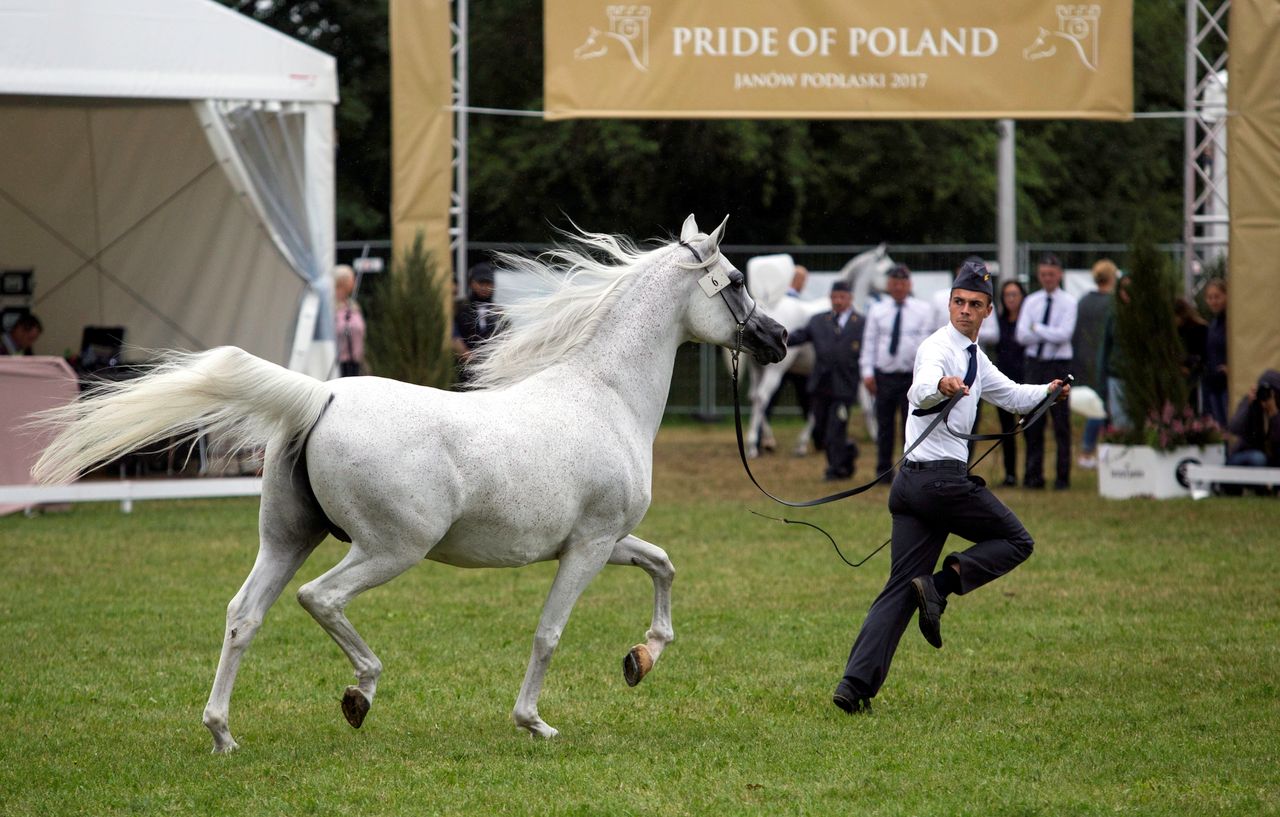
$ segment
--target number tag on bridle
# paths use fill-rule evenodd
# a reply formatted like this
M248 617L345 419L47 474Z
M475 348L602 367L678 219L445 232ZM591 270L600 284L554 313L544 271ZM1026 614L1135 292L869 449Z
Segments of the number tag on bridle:
M714 270L699 278L699 284L708 297L713 297L731 284L731 279L728 274Z

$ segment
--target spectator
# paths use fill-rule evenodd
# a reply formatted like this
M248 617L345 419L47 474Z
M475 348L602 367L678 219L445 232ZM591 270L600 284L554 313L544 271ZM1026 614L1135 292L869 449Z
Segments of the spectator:
M493 303L495 288L495 276L492 266L487 262L481 262L471 267L468 273L469 297L455 303L453 347L461 365L458 382L464 383L470 380L469 368L473 358L494 335L499 331L501 312Z
M863 385L874 398L877 424L877 456L876 473L884 475L884 482L892 482L891 469L898 427L905 429L908 413L907 391L911 386L916 353L922 341L934 331L932 310L929 305L911 295L912 284L909 269L900 263L887 274L886 288L889 298L880 300L869 308L859 363Z
M830 290L831 311L813 317L806 326L791 333L787 345L813 344L816 361L809 379L808 388L813 409L815 435L820 439L827 458L826 479L830 481L850 478L855 471L858 452L856 444L848 439L847 427L850 407L857 399L858 381L858 356L863 340L864 320L853 308L851 289L846 281L836 281Z
M1206 410L1220 426L1226 426L1228 373L1227 356L1227 286L1224 280L1215 278L1210 280L1204 288L1205 301L1212 315L1207 331L1202 392Z
M1099 376L1106 382L1105 403L1108 415L1108 424L1118 430L1125 430L1131 427L1125 404L1123 383L1119 377L1120 368L1117 364L1123 358L1115 339L1116 308L1113 300L1107 315L1102 342L1100 346L1098 365ZM1130 303L1129 285L1131 279L1123 278L1117 282L1116 297L1126 305Z
M34 355L33 345L42 333L43 329L42 323L35 315L28 313L19 316L9 330L0 335L0 356L29 356Z
M366 326L360 307L353 298L357 279L351 266L339 265L334 269L335 319L335 332L337 340L339 373L340 378L362 375Z
M1102 338L1110 309L1118 271L1113 261L1103 258L1093 264L1092 275L1097 290L1083 296L1078 303L1076 326L1072 338L1076 384L1091 388L1105 399L1106 387L1097 365ZM1105 419L1088 419L1085 423L1081 454L1076 463L1082 468L1092 469L1097 467L1096 453L1099 436L1105 425Z
M1073 356L1071 340L1074 334L1077 315L1077 303L1074 297L1062 290L1063 267L1059 259L1051 253L1041 257L1037 269L1037 277L1043 289L1029 295L1024 303L1017 325L1017 339L1025 347L1027 355L1026 377L1033 382L1048 382L1065 379L1070 372ZM1069 400L1061 400L1050 409L1057 449L1057 464L1054 490L1069 489L1071 461L1071 426ZM1044 488L1044 441L1046 418L1042 417L1026 429L1027 450L1024 487L1038 489Z
M1269 369L1263 373L1258 382L1240 402L1226 429L1236 438L1226 464L1254 467L1280 467L1280 420L1277 416L1280 412L1277 407L1277 394L1280 390L1280 372Z
M1207 343L1208 325L1191 301L1179 296L1174 303L1174 314L1183 354L1180 369L1188 385L1188 404L1199 414L1205 412L1199 388L1204 369L1204 359Z
M1025 370L1025 349L1016 338L1016 325L1026 294L1023 284L1016 280L1009 280L1002 285L998 317L999 338L996 347L996 367L1016 383L1024 382ZM1017 454L1016 438L1011 436L1003 439L1001 443L1005 470L1004 486L1017 486L1016 470ZM1010 412L998 407L998 414L1002 432L1007 434L1015 429L1017 424L1016 416Z

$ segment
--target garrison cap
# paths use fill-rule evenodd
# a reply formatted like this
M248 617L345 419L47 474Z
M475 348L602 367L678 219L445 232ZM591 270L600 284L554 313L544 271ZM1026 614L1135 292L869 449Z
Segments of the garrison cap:
M984 262L976 256L971 256L960 266L951 289L961 289L985 293L990 299L994 297L991 276Z
M904 264L897 264L886 274L888 278L909 279L910 277L910 269Z
M468 281L478 283L494 283L495 277L492 265L486 261L482 261L472 266L468 273Z
M851 292L851 287L848 281L842 280L836 280L831 287L831 292Z

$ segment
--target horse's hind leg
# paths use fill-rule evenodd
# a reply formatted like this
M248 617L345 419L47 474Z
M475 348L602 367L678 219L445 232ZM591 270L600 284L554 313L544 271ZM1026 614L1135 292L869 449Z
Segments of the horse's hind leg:
M260 516L260 547L254 566L243 585L228 605L224 640L213 686L203 716L203 722L212 734L215 753L229 752L239 747L229 731L229 703L240 661L262 623L265 614L302 564L326 534L323 524L305 502L300 499L284 479L276 480L269 470L263 494Z
M408 547L373 548L368 541L357 541L339 564L318 578L302 586L298 592L298 601L328 633L344 652L354 667L357 684L346 688L342 702L343 714L352 727L359 728L371 706L382 669L381 662L353 627L345 615L345 607L358 594L389 581L420 562L427 551Z
M635 536L628 536L617 543L609 559L610 564L639 566L652 577L654 588L654 604L651 625L645 636L646 641L633 647L623 661L624 677L629 686L636 686L653 667L667 645L675 639L671 618L671 587L674 577L674 568L667 555L662 549Z

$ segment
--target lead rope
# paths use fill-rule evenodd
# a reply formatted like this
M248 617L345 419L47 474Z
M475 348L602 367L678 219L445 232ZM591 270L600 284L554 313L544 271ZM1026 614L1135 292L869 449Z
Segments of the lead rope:
M803 501L789 501L773 495L758 482L751 470L746 456L741 417L741 405L739 391L739 359L742 346L744 324L739 323L735 347L731 356L731 369L734 404L735 429L740 459L749 478L755 487L775 502L791 507L812 507L850 497L867 491L891 473L906 460L906 456L936 429L938 425L945 422L954 407L963 396L963 391L954 394L925 430L891 467L866 484L818 499ZM1012 432L978 435L957 432L947 426L948 430L957 438L974 441L995 440L994 444L966 469L966 475L1007 438L1015 436L1040 419L1057 400L1066 384L1074 380L1069 374L1064 383L1053 390L1037 405L1031 414L1020 418ZM891 543L891 536L855 564L846 558L835 539L824 529L812 523L767 515L753 510L754 515L788 524L798 524L813 528L828 538L839 558L851 568L858 568Z

